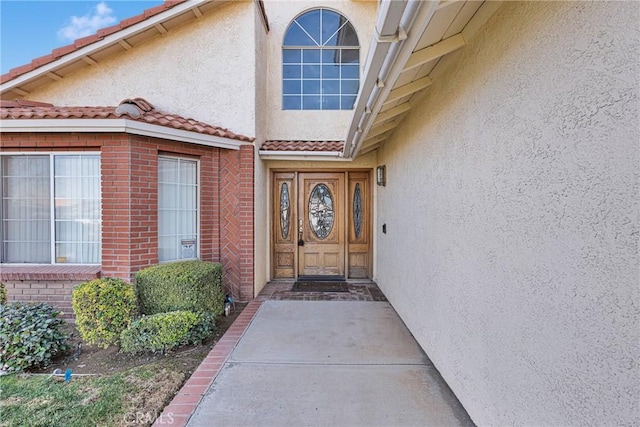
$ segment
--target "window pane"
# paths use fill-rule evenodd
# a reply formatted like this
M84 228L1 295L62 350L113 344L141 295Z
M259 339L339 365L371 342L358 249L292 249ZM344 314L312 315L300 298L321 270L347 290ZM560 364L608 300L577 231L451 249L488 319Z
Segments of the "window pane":
M341 107L342 110L348 110L353 109L356 100L356 96L342 96Z
M320 106L320 97L318 96L303 96L303 109L306 110L317 110L321 109Z
M284 44L286 46L316 46L317 44L308 34L304 32L300 26L294 21L290 26L285 37Z
M343 80L341 83L342 89L341 93L344 95L350 94L352 95L357 94L358 90L359 84L357 80Z
M357 79L359 76L359 67L356 65L342 65L341 68L342 74L342 78L348 78Z
M320 65L304 65L303 68L303 78L307 79L310 78L320 78Z
M301 77L301 73L302 67L299 65L284 65L283 68L283 78L299 78Z
M301 103L301 97L299 96L283 96L283 109L288 110L300 110L302 106Z
M322 93L325 94L339 94L340 92L340 81L338 80L323 80L322 85Z
M305 95L312 94L319 94L320 92L320 80L307 80L303 81L303 92Z
M323 49L322 52L322 62L325 64L337 64L341 61L339 61L340 57L340 52L339 50L331 49Z
M178 160L174 159L166 159L164 158L159 161L159 182L168 183L178 183Z
M352 63L354 64L359 63L359 50L357 49L343 49L341 52L341 62L346 64L347 63Z
M295 20L305 31L307 33L312 37L316 44L316 45L320 45L320 34L321 30L320 25L320 10L316 9L308 12L302 15Z
M2 156L1 160L2 180L2 209L0 213L2 220L2 262L15 263L50 263L50 249L51 228L50 215L50 156L46 155L39 156Z
M301 92L301 80L284 80L283 83L283 94L300 94Z
M340 76L340 67L336 65L323 65L322 68L322 78L339 78Z
M323 96L322 101L322 109L327 110L339 110L340 108L340 97L338 96Z
M307 49L303 50L303 61L305 64L314 63L320 63L320 50L316 49Z
M322 45L328 44L335 45L335 35L341 26L345 21L343 17L337 13L329 10L322 10ZM331 42L328 40L331 39Z
M283 52L283 63L301 63L301 52L303 52L299 49L284 49Z

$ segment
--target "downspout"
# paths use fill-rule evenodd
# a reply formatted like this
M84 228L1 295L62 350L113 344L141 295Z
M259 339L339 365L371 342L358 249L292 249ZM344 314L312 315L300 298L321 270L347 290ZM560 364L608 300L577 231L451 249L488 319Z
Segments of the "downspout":
M383 0L376 28L376 37L370 48L365 70L365 78L356 105L352 122L348 132L342 157L355 158L359 151L363 141L363 135L367 134L373 123L373 119L381 109L384 99L399 76L406 61L408 59L438 7L439 1L410 0L406 1Z

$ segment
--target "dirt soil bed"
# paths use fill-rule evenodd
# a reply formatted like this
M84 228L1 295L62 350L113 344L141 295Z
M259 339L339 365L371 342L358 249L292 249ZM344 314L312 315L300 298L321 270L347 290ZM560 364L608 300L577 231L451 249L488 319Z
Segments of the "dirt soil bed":
M128 413L161 414L163 407L167 405L238 316L246 304L236 303L236 308L228 317L221 316L217 319L215 333L201 344L194 346L183 347L166 354L153 354L131 355L119 353L117 346L103 349L82 342L80 335L72 324L67 325L67 333L72 334L71 342L73 346L72 350L54 360L52 364L33 373L52 373L59 368L63 373L70 368L73 374L93 374L97 376L106 376L122 373L135 391L131 395L125 396ZM129 425L123 422L118 425Z

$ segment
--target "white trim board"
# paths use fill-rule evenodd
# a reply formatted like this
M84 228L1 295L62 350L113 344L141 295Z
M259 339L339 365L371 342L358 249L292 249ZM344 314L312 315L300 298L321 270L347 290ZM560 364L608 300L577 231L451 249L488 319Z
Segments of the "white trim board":
M126 119L37 119L17 120L4 120L0 122L0 133L9 132L33 132L37 133L50 132L57 132L98 133L105 132L126 133L207 146L235 150L239 150L242 145L252 145L252 143L233 139L172 128Z

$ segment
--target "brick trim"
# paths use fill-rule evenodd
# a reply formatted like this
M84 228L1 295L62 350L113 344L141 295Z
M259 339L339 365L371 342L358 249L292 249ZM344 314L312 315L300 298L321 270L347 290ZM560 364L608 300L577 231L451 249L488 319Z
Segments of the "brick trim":
M101 266L68 266L54 265L32 266L22 266L2 265L0 275L0 281L88 281L100 277L101 273Z

